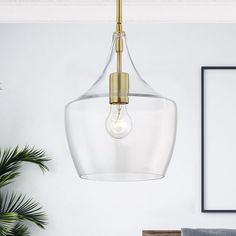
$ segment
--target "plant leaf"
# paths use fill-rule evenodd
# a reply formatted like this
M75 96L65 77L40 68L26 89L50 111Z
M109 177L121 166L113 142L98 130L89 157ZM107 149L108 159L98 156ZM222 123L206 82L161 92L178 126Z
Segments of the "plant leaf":
M22 162L29 162L38 165L43 172L49 170L46 164L50 159L48 158L43 150L39 150L34 148L29 148L27 145L25 148L21 150L20 151L18 147L12 149L10 148L6 149L2 151L0 149L0 188L14 181L15 179L19 174L19 170L21 166Z
M27 227L24 225L20 223L17 223L13 229L12 232L14 236L30 236L30 233Z
M19 220L18 215L19 214L12 212L14 213L0 213L0 236L14 236L14 233L13 235L12 231L14 228L17 221Z
M19 220L27 220L32 222L42 228L47 224L47 218L45 214L42 210L42 208L39 204L39 203L35 201L31 198L27 198L21 194L11 194L11 196L5 195L4 195L0 193L0 212L5 213L16 213L18 217Z

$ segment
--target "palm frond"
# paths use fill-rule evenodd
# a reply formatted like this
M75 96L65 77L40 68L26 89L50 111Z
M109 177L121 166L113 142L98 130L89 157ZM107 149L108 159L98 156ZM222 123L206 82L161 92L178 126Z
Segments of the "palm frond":
M45 214L42 210L42 208L39 204L39 203L35 201L31 198L27 198L21 194L14 194L14 193L9 196L8 194L4 195L0 193L0 212L5 213L12 213L10 212L17 213L17 215L19 220L27 220L32 222L42 228L47 224L47 218Z
M27 227L24 225L20 223L17 223L13 229L12 230L13 235L16 236L29 236L30 234L30 233Z
M46 155L44 151L33 148L30 148L27 146L21 150L20 151L18 147L12 149L10 148L6 149L2 151L0 149L0 188L14 181L14 180L20 173L19 174L19 169L21 166L22 162L29 162L38 165L43 172L47 171L48 169L46 162L50 160Z
M0 236L14 236L14 234L12 232L15 226L17 221L19 220L18 215L19 214L12 212L14 213L0 213Z

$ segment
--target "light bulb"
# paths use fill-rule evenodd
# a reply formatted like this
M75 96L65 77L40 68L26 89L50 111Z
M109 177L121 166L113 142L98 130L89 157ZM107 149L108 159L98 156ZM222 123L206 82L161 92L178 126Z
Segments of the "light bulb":
M106 129L109 134L114 138L119 139L126 137L129 134L132 129L132 122L131 118L128 113L126 107L126 105L121 104L113 105L112 103L110 110L110 112L106 120Z

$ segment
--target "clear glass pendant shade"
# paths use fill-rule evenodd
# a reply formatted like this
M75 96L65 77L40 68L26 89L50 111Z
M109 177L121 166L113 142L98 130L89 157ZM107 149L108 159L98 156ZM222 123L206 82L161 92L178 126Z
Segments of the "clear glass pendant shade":
M112 42L112 46L108 61L102 74L87 92L75 100L67 104L65 111L66 133L72 157L79 176L86 179L108 181L136 181L157 179L164 177L170 160L172 155L176 132L176 128L177 112L175 103L171 100L159 95L141 78L134 65L130 56L127 46L125 33L114 33ZM129 90L128 94L129 100L129 104L109 104L109 75L117 71L117 63L116 42L118 38L122 38L124 45L122 55L122 71L129 74Z

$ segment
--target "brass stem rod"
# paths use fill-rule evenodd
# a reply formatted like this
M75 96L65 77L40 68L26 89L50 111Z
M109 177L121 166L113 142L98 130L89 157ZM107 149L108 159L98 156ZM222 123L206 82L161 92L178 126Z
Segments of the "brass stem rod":
M117 61L117 72L120 72L118 73L122 72L122 60L123 44L123 39L120 37L119 36L116 40L116 45Z
M120 73L122 72L122 58L121 53L118 53L117 56L117 72Z
M120 38L117 38L116 43L117 61L117 72L121 73L122 71L122 58L123 44L123 40L120 36ZM122 0L116 0L116 31L117 33L121 33L122 31Z
M120 33L121 31L122 33L122 0L116 0L116 32Z

